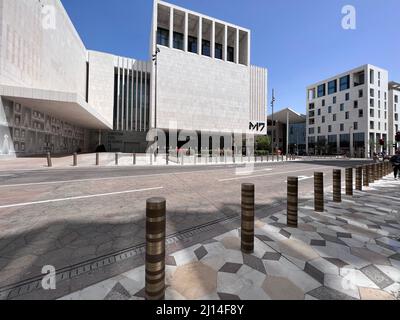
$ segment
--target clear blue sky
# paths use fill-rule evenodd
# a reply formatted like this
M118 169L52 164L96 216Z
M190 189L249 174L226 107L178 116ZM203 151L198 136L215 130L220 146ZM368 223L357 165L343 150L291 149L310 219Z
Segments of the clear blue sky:
M269 92L273 86L276 91L276 110L289 106L300 112L304 112L305 106L306 86L323 79L367 63L373 64L389 70L391 80L400 81L400 0L170 0L171 3L245 27L252 29L252 64L267 67L269 71ZM153 0L62 0L64 5L87 48L140 59L148 59L149 38ZM344 5L353 5L357 11L357 30L344 30L341 26L342 15L341 10Z

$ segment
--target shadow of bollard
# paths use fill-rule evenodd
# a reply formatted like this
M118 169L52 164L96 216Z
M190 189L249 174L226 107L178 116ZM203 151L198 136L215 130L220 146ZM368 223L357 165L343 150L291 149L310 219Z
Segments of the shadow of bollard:
M73 156L73 165L74 167L78 166L78 157L77 153L74 153Z
M136 165L136 155L137 154L133 153L133 165Z
M119 154L117 153L115 153L115 165L118 166L119 164Z
M146 245L145 268L145 292L146 300L165 300L165 251L166 229L166 200L163 198L152 198L147 200L146 205Z
M241 203L242 214L241 221L241 249L243 253L250 254L254 252L254 234L255 212L255 188L254 184L242 184Z
M298 226L298 177L288 177L287 184L287 223L288 227L297 228Z
M324 212L324 176L322 172L317 172L315 173L314 174L314 194L315 200L314 198L315 207L315 211L318 212Z

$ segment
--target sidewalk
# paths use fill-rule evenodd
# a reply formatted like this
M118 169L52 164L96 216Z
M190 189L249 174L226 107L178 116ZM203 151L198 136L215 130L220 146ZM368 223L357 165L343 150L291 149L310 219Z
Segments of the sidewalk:
M387 177L380 182L373 184L362 192L355 191L354 197L343 196L343 203L337 204L330 201L332 194L326 194L326 211L321 214L314 212L312 199L299 204L299 229L286 228L286 211L282 211L256 222L255 252L251 255L243 255L240 250L240 230L236 229L183 250L171 254L167 257L166 278L167 287L165 299L172 300L197 299L202 300L271 300L346 300L351 299L374 300L400 300L400 181L394 181L392 177ZM144 265L130 271L64 297L61 299L132 300L144 299Z

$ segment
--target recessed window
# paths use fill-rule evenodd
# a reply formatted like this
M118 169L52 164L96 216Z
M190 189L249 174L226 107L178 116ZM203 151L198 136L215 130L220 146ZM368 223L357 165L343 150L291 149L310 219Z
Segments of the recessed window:
M329 106L328 108L328 112L329 114L332 113L332 106Z
M357 109L358 107L358 100L355 100L354 103L354 108Z
M374 104L374 99L370 99L370 107L374 107L375 103Z
M335 95L333 98L333 104L336 104L337 100L337 98Z
M344 124L340 124L340 131L344 131Z
M184 50L184 38L183 34L178 32L174 32L173 35L173 48L181 50Z
M322 116L322 123L325 123L325 116Z
M157 43L158 45L167 46L168 48L169 44L169 30L161 28L158 28L157 31Z
M363 89L359 90L359 98L362 98L363 96L363 90L361 90Z
M321 114L321 109L318 109L318 116L322 115Z
M340 79L340 91L342 91L346 90L350 88L350 75L346 75L348 76L345 76L341 78Z
M334 122L338 119L337 118L336 114L333 114L333 120Z
M228 45L227 50L227 60L231 62L234 62L234 51L235 51L233 47L229 47Z
M222 60L223 58L223 45L218 43L216 43L215 46L215 58L218 59Z
M195 37L189 36L188 39L188 51L192 53L198 53L198 39Z
M354 130L358 130L358 122L354 122L353 125Z
M202 42L202 55L206 56L211 57L211 52L210 41L206 40L203 39Z
M350 93L346 93L345 98L346 101L350 100Z
M326 106L325 105L325 99L323 99L322 102L322 107Z
M397 95L395 95L394 98L395 103L398 103L399 99L399 96Z
M374 109L370 109L370 117L374 117Z
M328 83L328 95L333 94L337 92L337 80L333 80Z
M341 112L344 111L344 104L342 104L344 103L340 104L340 110Z
M359 118L363 118L364 113L362 109L360 109L359 112Z
M374 128L374 121L370 121L370 129L373 130Z
M332 131L332 127L330 124L328 127L328 132L331 133Z
M317 98L322 97L326 95L326 85L324 84L320 85L319 85L317 89L318 96L319 97Z
M309 106L310 111L311 110L315 109L315 104L314 103L310 103Z
M345 119L348 120L350 116L349 112L346 112L345 115Z

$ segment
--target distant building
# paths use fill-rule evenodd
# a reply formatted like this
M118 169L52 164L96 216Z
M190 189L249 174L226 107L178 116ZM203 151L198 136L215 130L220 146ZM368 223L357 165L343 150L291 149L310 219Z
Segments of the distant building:
M279 150L286 154L294 154L301 155L306 153L306 116L298 113L289 108L287 108L268 116L268 135L272 141L272 144L275 152ZM272 123L272 117L274 121Z
M385 151L389 153L393 153L394 132L398 126L398 119L397 106L399 86L393 83L389 89L388 71L368 64L311 85L307 89L307 153L312 154L346 154L357 157L371 157L373 153ZM383 139L384 145L380 145Z

